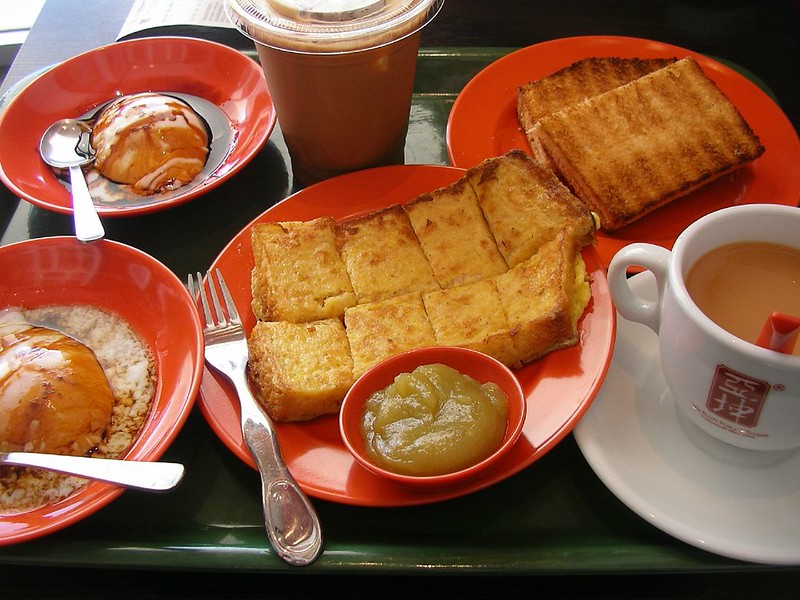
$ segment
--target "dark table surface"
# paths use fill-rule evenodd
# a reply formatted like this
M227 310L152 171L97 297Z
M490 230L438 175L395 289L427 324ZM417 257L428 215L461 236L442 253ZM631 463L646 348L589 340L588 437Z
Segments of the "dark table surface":
M511 494L566 467L574 469L582 491L596 494L613 523L586 522L624 540L628 533L673 559L664 569L615 568L613 555L608 557L608 571L533 567L529 569L438 569L424 566L400 572L366 567L342 572L324 568L251 570L235 569L132 568L101 555L96 562L82 558L52 560L53 552L46 539L0 550L0 598L265 598L412 597L667 598L800 598L800 570L727 561L684 545L642 522L595 480L570 436L535 473L523 473L505 488ZM797 130L800 114L800 4L792 0L656 0L652 1L508 0L447 0L441 13L423 33L423 49L513 49L556 38L584 35L620 35L652 39L681 46L739 66L764 83ZM3 82L0 93L25 76L77 53L115 40L133 0L49 0ZM0 234L3 244L24 238L71 233L70 218L31 208L0 187ZM109 222L110 235L158 255L178 274L206 267L241 224L233 223L219 232L208 249L192 256L171 252L137 229L146 218ZM250 43L235 31L170 26L146 31L138 35L186 34L207 37L250 52ZM173 226L173 219L191 219L192 205L149 219L157 232ZM263 166L286 157L280 143L264 148ZM273 202L291 193L295 188L288 181L269 191ZM340 518L338 507L325 505L322 517ZM82 529L58 534L67 547ZM494 539L492 544L513 548L518 540ZM221 194L234 194L242 190L233 181ZM221 452L234 470L241 468L222 448ZM563 561L576 560L565 544ZM476 503L488 504L492 495L478 497ZM426 515L441 515L436 508Z

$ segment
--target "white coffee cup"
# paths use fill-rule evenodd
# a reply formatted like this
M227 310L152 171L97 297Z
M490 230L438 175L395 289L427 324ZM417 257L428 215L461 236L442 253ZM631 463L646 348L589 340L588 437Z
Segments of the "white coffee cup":
M783 205L755 204L726 208L707 215L691 225L677 238L672 251L651 244L635 243L622 248L613 258L609 266L608 279L612 297L620 314L626 319L646 324L658 334L661 365L668 385L678 407L689 421L718 440L739 448L767 451L787 450L800 447L800 356L779 353L745 341L726 331L701 312L688 293L684 280L694 264L709 251L727 244L748 241L770 242L800 248L800 209ZM642 267L652 272L657 282L658 299L652 303L634 295L626 281L630 267Z

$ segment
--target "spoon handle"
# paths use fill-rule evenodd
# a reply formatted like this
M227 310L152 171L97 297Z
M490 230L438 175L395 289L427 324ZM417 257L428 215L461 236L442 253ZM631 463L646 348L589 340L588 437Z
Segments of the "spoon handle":
M95 208L82 169L78 166L69 166L72 191L73 215L76 236L78 240L88 242L103 238L105 234L104 229Z
M135 461L25 452L0 453L0 464L39 468L116 484L127 487L150 491L162 491L171 489L179 483L184 473L184 466L179 463Z

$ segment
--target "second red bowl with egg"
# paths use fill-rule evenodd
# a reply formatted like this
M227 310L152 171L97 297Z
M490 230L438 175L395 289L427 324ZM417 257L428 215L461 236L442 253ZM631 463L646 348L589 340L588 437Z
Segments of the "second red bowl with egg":
M374 474L401 485L423 489L439 489L456 487L468 483L496 462L510 450L520 437L526 416L526 401L521 387L513 372L501 363L488 355L465 348L437 346L417 349L396 355L372 367L358 379L348 392L342 404L339 416L340 432L345 445L359 464ZM456 471L440 475L418 476L398 473L381 467L369 457L361 430L361 424L367 400L373 393L389 386L399 374L411 372L418 367L430 364L443 364L481 383L495 382L504 393L508 401L507 420L504 436L496 450L476 464Z
M178 434L190 413L198 391L203 370L203 330L194 302L183 284L165 265L138 249L111 240L83 243L72 237L45 237L0 246L0 308L28 310L52 306L84 306L105 311L125 322L152 354L157 379L155 391L147 417L136 437L122 454L123 460L154 461L160 458ZM94 513L118 497L125 489L110 484L92 482L71 495L38 508L0 514L0 546L31 540L64 528Z

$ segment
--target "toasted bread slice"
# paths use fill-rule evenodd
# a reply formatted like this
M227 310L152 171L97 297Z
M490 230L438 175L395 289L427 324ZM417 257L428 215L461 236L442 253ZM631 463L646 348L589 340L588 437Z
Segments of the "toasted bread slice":
M495 279L500 301L510 326L515 333L514 340L515 360L519 363L527 363L557 349L573 345L578 341L578 322L592 296L578 243L563 233L542 247L536 255Z
M400 295L439 289L439 286L406 214L398 204L336 225L336 242L353 286L358 303L373 302Z
M266 223L254 225L251 232L254 266L251 277L252 299L252 308L256 318L264 320L284 320L292 322L302 322L342 316L345 308L356 304L356 298L343 262L336 248L333 218L323 217L305 222Z
M507 266L497 247L485 221L472 187L462 178L455 183L418 197L404 206L423 250L441 287L447 288L487 278L506 271Z
M595 222L588 208L565 187L551 170L538 164L527 154L520 150L513 150L502 156L488 159L467 171L467 179L474 190L483 213L499 250L510 268L534 255L542 245L554 239L558 233L564 231L583 245L594 242Z
M423 294L423 301L436 337L437 344L464 347L485 353L510 366L516 365L516 355L513 342L513 333L503 311L498 292L493 279L486 279L450 289Z
M308 323L268 322L258 321L253 329L248 340L249 356L248 373L260 401L272 419L278 422L309 420L318 416L337 413L342 399L354 381L352 360L344 327L339 319L332 318Z
M674 62L676 58L655 58L651 59L608 57L590 57L578 61L545 77L527 83L519 88L517 109L518 117L524 132L530 130L542 117L625 84Z
M370 367L389 357L402 352L422 347L436 345L436 340L419 292L375 302L358 305L345 311L345 324L353 361L354 377L358 377Z
M664 205L757 158L765 151L757 137L732 103L704 73L690 56L622 86L541 118L531 131L536 144L540 145L574 193L599 215L602 230L613 232Z

